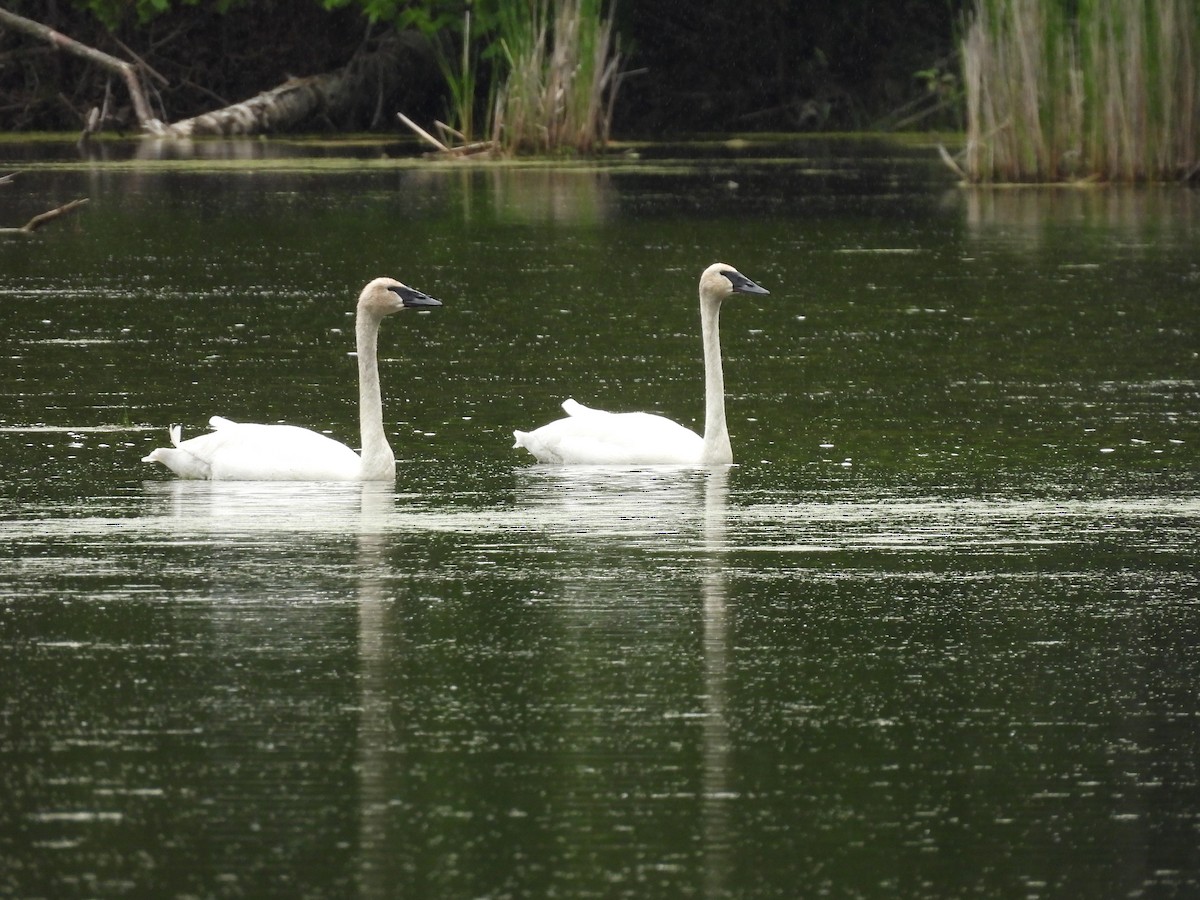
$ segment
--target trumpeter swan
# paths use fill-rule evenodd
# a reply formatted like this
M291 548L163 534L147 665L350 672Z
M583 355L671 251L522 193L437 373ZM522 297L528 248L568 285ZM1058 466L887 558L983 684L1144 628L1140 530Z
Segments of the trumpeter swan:
M384 433L377 355L377 336L383 317L408 309L423 309L441 306L441 302L392 278L377 278L366 285L359 296L356 312L356 339L359 376L359 401L361 456L344 444L309 429L288 425L242 424L215 415L208 422L213 431L182 442L180 425L168 429L173 447L154 449L142 462L160 462L182 478L245 481L261 480L314 481L389 481L395 478L395 458Z
M729 265L718 263L709 266L700 276L699 291L705 377L705 422L704 437L662 416L645 413L614 413L588 408L569 398L561 406L569 416L528 432L514 431L515 448L524 447L542 463L610 465L730 464L733 459L725 416L723 375L719 335L719 314L722 302L734 293L765 294L770 293Z

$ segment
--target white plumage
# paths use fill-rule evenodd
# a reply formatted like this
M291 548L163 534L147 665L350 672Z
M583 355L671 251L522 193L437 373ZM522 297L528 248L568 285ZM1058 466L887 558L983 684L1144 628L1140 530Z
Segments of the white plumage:
M722 302L735 292L762 294L770 293L727 264L715 263L702 272L699 287L705 377L705 431L703 437L663 416L641 412L615 413L589 408L569 398L561 405L568 416L528 432L514 431L514 448L525 448L542 463L597 465L722 465L733 461L725 415L723 374L719 337L719 314Z
M142 462L161 463L182 478L249 481L372 481L395 479L395 458L384 433L377 355L377 337L382 318L405 309L441 307L441 302L392 278L378 278L367 284L360 295L356 311L356 337L359 378L361 456L344 444L312 430L296 426L238 423L216 415L209 420L211 432L183 441L179 424L169 428L172 447L154 449Z

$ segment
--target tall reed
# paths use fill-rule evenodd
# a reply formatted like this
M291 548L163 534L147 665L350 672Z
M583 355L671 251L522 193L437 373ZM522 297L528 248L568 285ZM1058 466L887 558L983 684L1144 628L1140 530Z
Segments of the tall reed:
M1077 178L1137 181L1196 177L1200 162L1196 155L1200 144L1200 19L1193 0L975 0L962 42L967 118L966 176L974 181L1041 182Z
M603 0L531 0L507 5L499 19L499 42L509 74L497 94L493 109L492 134L497 147L504 153L577 151L588 154L604 147L610 134L612 111L620 79L620 52L610 16L604 15Z
M488 30L487 9L484 13L482 27L474 26L473 3L469 0L460 15L457 10L452 12L434 3L409 5L396 15L397 28L418 30L425 35L448 92L447 109L449 123L466 144L474 140L477 91L479 87L480 58L476 48L476 32Z

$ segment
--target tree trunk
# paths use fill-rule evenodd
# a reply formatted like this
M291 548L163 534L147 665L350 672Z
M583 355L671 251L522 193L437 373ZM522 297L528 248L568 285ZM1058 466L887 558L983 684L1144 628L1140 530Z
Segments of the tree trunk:
M389 32L372 51L358 53L344 68L332 72L301 78L292 78L283 84L236 104L166 126L161 133L165 136L182 138L205 135L229 136L268 133L294 127L318 115L336 117L370 100L372 96L382 97L395 88L403 75L413 67L404 65L413 56L426 52L422 39L412 34Z
M249 99L196 117L179 121L166 126L162 133L164 137L183 138L208 135L224 136L251 135L284 129L308 118L327 105L327 97L331 89L336 89L339 73L292 79L283 84Z

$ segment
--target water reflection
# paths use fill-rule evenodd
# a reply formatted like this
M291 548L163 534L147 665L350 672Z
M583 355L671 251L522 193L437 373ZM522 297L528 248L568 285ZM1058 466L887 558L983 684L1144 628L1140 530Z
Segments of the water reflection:
M936 187L817 196L778 166L746 173L733 206L709 173L678 178L396 166L348 166L333 179L304 174L212 177L184 165L33 172L33 213L87 186L95 201L78 225L5 249L14 302L2 305L12 406L0 435L7 476L0 492L0 712L8 724L0 744L0 883L25 897L118 892L149 896L680 896L920 893L1085 896L1195 890L1197 636L1194 192L956 192L935 210ZM432 422L442 434L415 442L403 496L366 486L242 485L154 481L137 461L160 436L138 430L204 409L214 391L343 423L349 398L319 373L340 371L345 286L392 260L463 283L466 307L428 353L406 342L422 373L389 406L401 432ZM813 303L814 331L800 336L786 303L729 335L741 385L772 415L741 426L744 465L727 473L543 469L514 459L504 428L583 370L614 391L664 382L666 404L687 405L695 356L692 301L672 286L698 255L761 259Z
M731 646L727 583L729 469L637 469L534 467L521 475L519 497L547 521L557 523L547 534L560 547L559 558L584 560L574 565L564 563L558 588L570 626L575 686L571 706L578 711L568 728L578 733L575 791L582 797L594 796L602 806L616 804L635 822L639 806L656 807L655 797L678 806L679 829L699 841L694 850L677 849L684 868L697 871L698 888L705 897L728 897L736 838L732 812L738 796L731 786L731 731L728 708ZM646 748L620 731L654 734L651 746L669 745L676 732L665 722L692 726L701 765L695 786L676 784L664 773L645 772L635 783L626 783L621 773L627 752L640 757ZM676 686L673 708L638 707L640 697L679 681L682 656L653 649L686 645L689 623L699 621L699 677L694 687ZM635 707L627 716L607 722L591 712L613 702ZM619 865L605 875L616 885L633 875ZM610 642L596 640L596 632L611 634ZM612 682L606 670L621 673ZM643 674L638 665L654 665ZM694 695L697 707L685 704Z
M301 166L306 160L327 159L351 164L354 160L379 158L404 151L399 142L388 144L375 140L356 141L333 138L325 141L307 140L290 140L279 137L267 140L258 137L240 138L182 138L162 139L144 137L128 145L117 145L122 153L138 161L252 162L261 161L288 161ZM91 158L104 151L105 142L87 144L82 150Z
M342 661L355 724L352 749L356 790L338 799L358 826L351 877L361 897L392 897L403 867L396 864L397 841L403 841L412 823L396 823L396 811L412 789L402 734L415 723L406 720L404 697L397 694L397 671L408 663L402 619L392 614L398 599L392 582L400 572L388 556L399 534L422 528L411 524L391 484L306 484L173 481L145 484L149 518L181 539L204 537L226 550L254 540L250 558L243 556L241 572L230 583L231 590L244 591L248 580L285 579L289 586L285 602L262 614L268 617L290 617L289 609L312 595L304 588L306 559L315 556L317 569L327 571L334 565L328 546L341 540L352 542L344 566L351 574L345 593L334 586L336 602L353 605L355 626L351 657ZM292 658L312 667L331 651L328 632L323 640L310 643ZM254 629L231 621L223 631L231 647L220 655L237 658L236 645L246 643ZM291 620L277 623L272 639L277 646L294 643L297 629ZM331 610L326 617L326 632L340 630L340 614ZM214 621L227 618L227 607L219 605L210 610ZM292 686L297 699L306 696L307 686ZM313 721L307 727L318 732L328 723ZM445 529L447 523L434 517L425 521ZM313 806L322 799L315 793L304 801ZM431 815L425 807L415 807L416 815ZM259 796L257 803L278 802Z
M600 548L613 541L622 546L651 545L665 550L679 540L694 540L704 515L704 489L711 472L688 467L620 468L597 466L553 466L537 465L519 469L514 498L534 523L540 521L551 539L564 541L581 552Z
M394 493L391 486L372 483L306 483L211 481L175 479L143 483L147 518L143 526L159 525L176 534L218 534L231 537L239 534L312 532L324 534L355 534L370 528L383 529Z
M392 779L389 763L393 765L401 758L392 751L390 721L393 701L388 689L388 657L402 637L389 628L385 612L384 583L386 538L382 528L375 527L393 508L391 486L365 485L363 490L361 527L358 532L358 618L357 647L360 677L357 747L359 838L357 884L363 898L384 898L394 895L389 877L388 812Z
M1124 233L1152 235L1166 230L1184 235L1193 234L1200 223L1200 195L1196 191L1165 185L1135 187L1095 186L1035 188L959 188L950 197L951 204L962 207L969 233L975 238L995 238L998 232L1013 231L1025 241L1035 244L1046 238L1045 228L1055 226L1084 226Z
M251 138L214 140L172 139L158 139L146 137L137 143L133 158L140 160L256 161L302 155L295 152L287 153L288 144Z
M393 897L398 885L407 891L455 884L466 894L501 885L527 867L545 885L638 883L640 863L625 852L625 836L649 816L664 814L676 823L656 841L708 897L728 896L733 849L731 738L728 716L730 633L726 583L728 471L529 468L517 470L513 507L489 513L491 532L478 536L511 576L524 552L552 553L553 562L513 597L518 603L478 637L460 626L439 641L430 624L452 611L404 598L389 551L412 517L383 507L389 528L364 527L357 535L359 687L357 769L359 788L358 887L364 897ZM526 657L504 637L515 626L537 645L554 633L558 644L514 685L507 667ZM469 532L486 527L477 512L423 511L416 520L440 530L457 521ZM519 655L504 666L487 665L498 683L475 684L480 658L501 661L509 651ZM701 765L682 770L672 759L694 753ZM441 578L471 579L467 573L446 571ZM493 587L489 606L503 602Z
M706 483L705 495L701 586L704 628L703 659L705 689L703 739L704 856L704 895L713 898L730 896L730 874L732 870L732 850L736 841L732 820L732 806L738 798L731 784L731 756L732 746L729 703L729 689L732 648L727 593L728 544L726 530L729 469L711 471Z
M575 225L595 225L607 221L614 213L615 193L608 176L602 172L542 169L512 171L494 170L488 173L490 183L484 193L495 205L498 219L503 222L529 224Z

